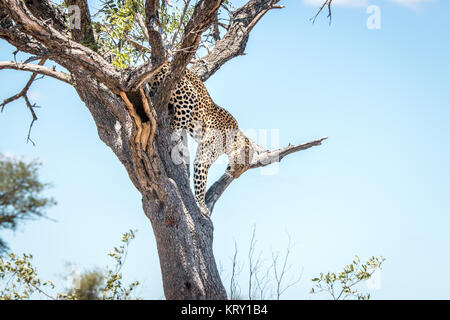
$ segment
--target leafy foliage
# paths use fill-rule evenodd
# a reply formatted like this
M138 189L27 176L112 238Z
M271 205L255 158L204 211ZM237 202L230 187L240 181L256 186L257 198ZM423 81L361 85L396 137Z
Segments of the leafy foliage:
M36 270L32 264L32 255L24 255L20 257L14 254L10 254L7 260L0 258L0 289L0 300L8 300L15 299L20 300L29 298L34 294L38 294L41 298L72 300L92 299L115 300L130 300L139 282L137 281L127 285L122 284L122 275L121 270L125 262L130 241L135 238L135 231L130 230L122 236L120 247L115 247L109 255L114 259L114 266L108 269L103 273L98 270L95 270L86 272L73 282L76 284L66 292L53 294L47 292L47 289L55 289L54 283L50 281L43 281L39 278Z
M8 158L0 155L0 230L5 229L16 230L20 222L35 219L41 217L45 217L45 210L56 204L54 199L45 197L41 194L51 185L40 182L38 174L40 163L35 161L28 163L18 160ZM8 248L7 244L0 239L0 255L5 253Z
M144 0L102 0L102 5L96 15L99 19L94 22L94 30L98 33L103 53L104 54L110 55L112 62L118 69L122 69L134 64L142 59L144 60L148 59L148 52L142 52L136 49L134 43L137 43L144 47L146 41L144 34L144 30L145 26L141 25L144 20Z
M48 296L43 289L47 287L55 288L53 282L49 281L42 281L38 276L36 270L31 263L32 256L24 254L24 255L20 257L10 253L9 260L4 260L0 257L0 280L1 280L7 283L1 291L0 289L0 300L12 300L10 299L20 300L29 298L33 293L37 291L43 295Z
M376 270L381 269L381 265L385 261L385 257L372 257L364 263L361 263L360 259L357 255L352 263L344 267L343 271L336 274L331 272L325 273L320 273L320 277L312 279L316 286L311 289L311 293L328 292L334 300L343 300L347 298L355 298L359 300L366 300L370 299L370 294L362 293L356 289L356 286L362 282L371 278Z
M150 58L151 49L149 44L145 22L145 0L100 0L100 6L92 17L92 23L95 35L95 43L82 43L88 47L98 52L112 63L118 69L124 69L146 61ZM175 0L173 1L159 1L158 13L160 25L158 27L170 57L175 53L178 47L186 26L193 13L196 2L189 0ZM197 59L201 53L206 53L220 36L220 30L225 31L232 7L230 1L226 0L218 11L217 23L213 26L203 35L200 47L197 53ZM64 1L60 1L59 7L66 15L67 22L69 18L68 9ZM70 33L69 28L66 33Z
M126 287L122 284L122 277L121 270L123 266L127 256L128 248L130 241L135 238L135 231L130 230L128 233L123 234L121 241L123 243L118 247L114 247L113 251L108 254L115 260L115 267L107 270L105 278L106 280L106 285L102 292L102 299L111 299L115 300L119 299L124 300L129 299L134 289L139 285L138 281L132 283Z

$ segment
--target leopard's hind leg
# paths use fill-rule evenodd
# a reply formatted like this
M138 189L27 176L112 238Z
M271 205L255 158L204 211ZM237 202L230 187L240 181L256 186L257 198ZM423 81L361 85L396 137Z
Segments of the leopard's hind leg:
M213 133L206 134L198 146L194 163L194 189L195 197L202 210L209 216L209 211L207 208L205 201L205 196L207 179L208 171L212 164L216 161L218 157L224 153L222 139L222 134L213 132Z

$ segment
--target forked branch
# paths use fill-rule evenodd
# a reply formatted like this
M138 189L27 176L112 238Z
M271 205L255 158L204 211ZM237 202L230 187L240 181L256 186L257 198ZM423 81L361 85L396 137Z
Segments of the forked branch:
M269 165L273 163L280 162L284 157L288 155L299 151L308 149L315 146L321 145L323 141L329 137L324 137L319 139L305 143L296 145L290 145L284 148L279 149L271 151L269 150L265 150L257 153L247 170L262 167ZM205 201L207 206L211 214L217 201L229 185L233 182L234 178L226 171L208 190L206 194Z
M244 54L250 32L260 19L270 10L283 8L283 6L277 4L280 0L250 0L242 7L230 12L230 18L231 20L226 33L222 39L217 41L214 47L209 54L202 58L197 60L193 65L191 69L196 75L200 77L202 81L205 81L213 74L224 64L233 58Z
M332 16L331 5L333 0L325 0L323 4L321 6L318 11L313 18L310 19L314 24L317 18L318 17L325 7L327 7L328 11L328 13L327 18L329 19L329 23L331 24Z
M10 103L20 98L22 98L25 100L27 108L28 108L32 116L32 120L29 127L27 138L27 142L30 141L34 145L33 141L30 137L32 127L37 118L36 114L34 110L35 105L32 105L28 97L28 92L32 84L36 79L38 72L34 72L28 81L23 89L18 93L9 98L5 99L0 105L1 111L3 111L5 106ZM34 67L38 69L46 62L47 58L42 58L37 65L28 65ZM0 69L2 69L2 65L8 64L0 61ZM18 70L23 70L22 68ZM10 62L13 63L15 62Z

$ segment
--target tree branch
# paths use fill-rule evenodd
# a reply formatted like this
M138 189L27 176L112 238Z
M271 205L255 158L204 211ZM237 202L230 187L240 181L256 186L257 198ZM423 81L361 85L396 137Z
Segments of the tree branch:
M143 18L141 14L139 12L136 16L136 21L139 27L143 34L145 39L149 42L149 36L148 31Z
M67 6L77 6L80 10L80 28L75 27L70 29L72 36L73 40L79 43L89 44L94 45L95 41L94 32L92 26L91 17L88 5L87 0L65 0Z
M41 64L37 64L37 65L18 62L10 61L4 61L0 63L0 70L7 69L26 71L32 72L36 74L40 74L52 77L56 79L60 80L69 84L72 84L72 79L71 75L63 72L57 71L53 69L46 67ZM41 59L43 60L45 61L45 59Z
M29 127L27 138L27 142L30 141L34 145L36 144L30 138L32 126L37 119L34 109L35 105L31 104L28 97L28 91L32 84L36 79L38 72L35 71L31 76L29 80L21 91L15 95L5 100L0 104L1 110L3 112L4 107L8 104L22 97L25 101L28 108L32 116L32 120ZM31 68L29 69L42 68L46 68L41 66L46 62L47 58L42 58L37 65L28 65L36 68ZM0 62L0 71L4 63ZM18 70L23 70L22 68Z
M290 145L284 148L272 151L266 150L257 154L255 158L253 159L249 169L252 169L266 166L273 163L279 162L286 156L293 153L304 150L308 149L315 146L321 145L324 140L328 139L328 137L324 137L319 139L305 143L296 145Z
M317 17L318 17L325 7L326 5L328 9L328 13L327 17L329 20L330 25L331 23L332 17L332 13L331 9L332 1L334 0L325 0L324 2L319 9L313 18L309 19L312 20L313 24L315 23Z
M48 54L48 49L44 46L31 37L24 33L20 31L15 27L13 22L1 0L0 3L0 37L21 51L36 55Z
M181 30L184 25L184 22L185 16L189 7L190 1L192 0L184 0L184 7L181 15L180 18L178 27L172 38L171 42L170 43L170 48L173 49L175 44L175 42Z
M136 67L131 68L126 74L126 78L122 80L122 85L123 91L127 91L136 90L140 88L148 79L162 67L164 62L154 65L151 61L147 61L147 62Z
M148 40L152 49L151 60L153 64L158 64L164 62L166 59L167 54L164 42L162 37L163 31L161 27L159 18L158 9L159 0L145 0L145 11L146 15L145 20L147 31Z
M219 41L220 39L219 21L218 20L218 14L217 11L213 22L213 37L215 41Z
M122 86L120 73L115 70L105 59L95 52L83 45L69 39L47 23L37 18L32 14L21 0L0 0L10 16L17 24L16 26L23 32L31 36L48 49L50 58L51 58L72 72L74 68L81 68L92 76L106 85L115 92L119 92Z
M31 12L34 16L44 21L50 21L53 27L57 30L61 32L66 29L65 20L63 13L53 4L47 0L25 0L27 7Z
M279 162L286 156L293 153L311 148L311 147L321 145L323 141L329 137L325 137L313 141L301 144L295 145L290 145L284 148L271 151L267 150L262 151L257 153L247 170L266 166L273 163ZM205 201L207 206L212 214L215 204L220 197L229 185L233 182L234 178L226 171L208 190L206 194Z
M209 54L202 58L197 60L193 65L190 70L194 72L204 82L224 64L233 58L244 54L249 35L251 31L256 24L266 13L272 9L278 9L284 7L277 4L280 0L250 0L247 4L230 13L231 17L231 21L229 26L227 32L221 40L217 41L213 49Z
M125 36L125 40L134 46L136 50L142 53L151 53L151 49L139 43L139 42L127 35Z
M159 113L167 106L172 90L181 77L187 65L191 60L197 50L202 34L212 23L223 0L201 0L195 5L193 13L185 29L181 39L179 48L176 52L172 61L169 66L169 70L161 86L160 86L156 95L156 99L159 103L154 107Z

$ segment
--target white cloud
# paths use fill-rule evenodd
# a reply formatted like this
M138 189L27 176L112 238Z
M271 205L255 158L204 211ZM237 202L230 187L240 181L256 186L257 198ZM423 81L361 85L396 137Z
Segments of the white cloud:
M21 160L21 157L18 155L12 152L6 151L7 152L0 153L0 159L8 161L17 161Z
M364 7L369 5L368 0L333 0L332 5L335 6L358 7ZM320 6L326 1L324 0L304 0L304 3L314 6Z
M6 151L0 151L0 160L5 161L17 162L21 161L26 163L35 162L41 164L45 164L44 160L42 158L38 157L32 158L28 156L26 156L20 155L14 152Z
M422 3L429 3L435 1L433 0L388 0L391 2L414 9L415 9L419 8Z
M353 7L366 7L370 4L374 4L377 2L373 0L370 1L368 0L333 0L332 5L338 6ZM420 4L433 2L435 0L387 0L394 3L399 5L408 7L414 9L420 8ZM303 0L305 4L315 6L321 6L326 0Z

